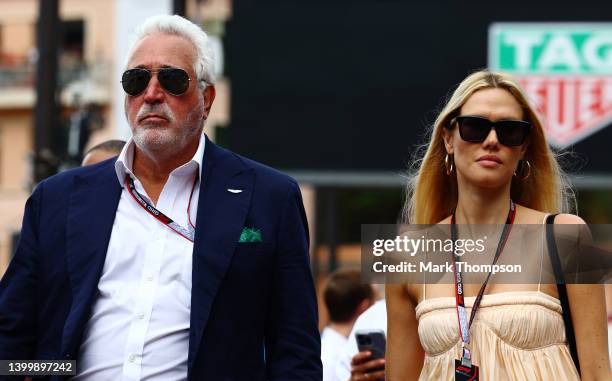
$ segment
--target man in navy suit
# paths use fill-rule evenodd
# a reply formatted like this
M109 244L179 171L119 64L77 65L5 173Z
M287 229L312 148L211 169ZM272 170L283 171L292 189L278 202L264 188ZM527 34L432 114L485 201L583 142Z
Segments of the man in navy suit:
M205 32L180 16L160 16L147 20L139 29L121 82L126 93L125 112L134 135L116 159L62 173L40 182L27 202L18 249L0 285L0 359L69 359L77 361L77 380L321 380L320 341L317 326L317 304L308 259L308 229L299 189L294 179L212 144L202 131L215 96L212 56Z

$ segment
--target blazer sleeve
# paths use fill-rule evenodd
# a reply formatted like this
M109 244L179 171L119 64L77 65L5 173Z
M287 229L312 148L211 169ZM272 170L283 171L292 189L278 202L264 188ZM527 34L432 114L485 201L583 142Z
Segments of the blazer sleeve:
M266 358L268 377L269 381L298 381L302 380L317 381L322 380L322 367L320 357L320 336L318 330L318 317L316 295L310 268L308 247L309 243L308 228L301 195L298 186L293 180L283 206L279 228L274 276L266 326Z
M29 359L33 356L36 344L37 296L37 266L38 244L38 226L40 207L42 195L42 183L35 190L26 203L21 232L16 252L6 272L0 282L0 359Z

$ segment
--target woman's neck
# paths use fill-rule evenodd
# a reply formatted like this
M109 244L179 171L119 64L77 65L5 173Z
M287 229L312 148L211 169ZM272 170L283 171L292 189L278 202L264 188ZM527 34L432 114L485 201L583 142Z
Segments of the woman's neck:
M497 189L472 187L468 190L459 188L459 196L455 214L455 219L457 224L505 224L510 205L510 184L507 186Z

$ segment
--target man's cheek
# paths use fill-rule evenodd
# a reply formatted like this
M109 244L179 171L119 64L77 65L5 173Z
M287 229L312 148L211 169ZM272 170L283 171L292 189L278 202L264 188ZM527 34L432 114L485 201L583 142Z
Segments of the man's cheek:
M127 104L126 111L126 115L129 121L129 122L134 123L136 122L138 111L137 106L136 108L132 102L131 104Z

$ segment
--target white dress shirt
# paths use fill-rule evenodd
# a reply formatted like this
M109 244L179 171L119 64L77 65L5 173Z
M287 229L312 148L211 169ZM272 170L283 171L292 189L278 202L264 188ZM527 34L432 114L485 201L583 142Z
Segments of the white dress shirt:
M330 327L326 327L322 332L321 337L321 357L323 368L323 381L333 381L335 378L335 369L336 363L347 342L347 338Z
M132 167L134 152L134 143L131 139L125 146L115 164L118 180L123 187L114 222L107 252L90 319L86 324L77 365L77 375L73 380L185 380L187 376L187 362L189 342L193 243L156 219L137 203L125 186L125 175L133 176L136 190L152 204L141 183L133 174ZM205 139L202 134L196 154L189 162L172 171L159 197L156 208L182 226L187 227L189 223L187 209L194 180L201 177ZM190 213L191 221L195 226L199 191L199 179L191 197Z
M359 352L357 342L355 336L355 332L362 330L382 330L387 335L387 314L385 300L381 299L361 314L357 319L343 351L339 356L336 366L336 381L345 381L351 378L351 365L352 357Z

